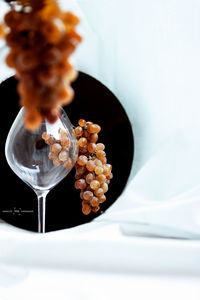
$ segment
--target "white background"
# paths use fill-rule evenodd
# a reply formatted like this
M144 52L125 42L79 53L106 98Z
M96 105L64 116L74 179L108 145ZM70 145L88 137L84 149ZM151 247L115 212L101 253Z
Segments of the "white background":
M200 90L199 86L200 70L200 2L196 0L87 0L69 1L69 7L80 16L82 21L79 29L84 39L75 56L77 68L99 79L115 93L125 107L131 121L135 138L135 157L131 179L135 175L168 138L178 131L186 128L192 131L200 127L199 108ZM165 240L158 241L150 238L121 237L117 227L109 228L102 226L102 231L95 231L96 227L81 227L75 230L68 230L42 238L6 225L2 224L0 235L0 299L28 299L32 299L44 297L50 299L105 299L152 299L200 299L200 259L198 255L200 246L198 242ZM59 261L60 250L64 267L55 267L53 263ZM87 237L83 233L84 229L92 234ZM44 246L48 239L51 247ZM119 266L121 261L123 265L116 270L114 266ZM71 240L75 233L77 241ZM37 262L41 263L41 269L37 267ZM96 257L96 264L90 257ZM67 7L66 0L61 2ZM81 261L85 262L81 270ZM1 78L6 74L1 71ZM102 262L101 268L98 261Z
M198 128L200 123L199 112L199 106L200 90L199 86L200 70L200 58L199 54L200 42L200 2L196 0L185 1L177 0L162 1L158 0L126 0L122 1L116 0L104 1L79 0L78 3L86 20L87 25L83 28L89 32L85 36L85 44L78 49L78 65L80 69L88 72L101 80L115 92L127 110L132 123L135 136L136 152L134 168L136 172L160 145L174 131L187 127Z

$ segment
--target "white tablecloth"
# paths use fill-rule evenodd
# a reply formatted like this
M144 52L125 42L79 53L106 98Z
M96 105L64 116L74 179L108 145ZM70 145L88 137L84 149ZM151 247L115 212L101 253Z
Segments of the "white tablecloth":
M109 0L72 0L67 2L63 0L62 3L81 16L82 22L79 29L85 39L75 55L77 68L92 75L108 86L118 97L126 109L133 126L135 141L135 157L130 181L137 176L144 165L177 132L192 131L200 127L199 108L200 91L199 87L200 69L200 3L196 0L151 0ZM94 298L101 299L145 299L150 298L161 299L200 299L200 242L192 240L157 239L123 235L118 223L94 223L43 235L27 232L0 222L0 299L32 299L44 297L50 299L90 299ZM3 71L2 63L1 80L12 72ZM3 4L0 5L0 12L3 13ZM108 212L115 210L113 205ZM159 188L159 178L157 180Z

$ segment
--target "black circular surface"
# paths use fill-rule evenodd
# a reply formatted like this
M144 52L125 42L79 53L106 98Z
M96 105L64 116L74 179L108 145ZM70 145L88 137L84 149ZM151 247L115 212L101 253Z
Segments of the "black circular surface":
M79 196L80 192L74 188L74 168L67 177L51 190L47 196L46 217L46 232L50 231L73 227L90 221L104 211L114 203L120 195L125 187L131 170L134 150L133 135L130 123L126 113L117 98L102 84L92 77L84 73L80 72L77 80L72 84L75 91L75 98L71 105L64 108L73 125L77 125L77 121L81 118L94 122L100 125L102 129L98 140L106 145L106 151L108 162L113 165L113 173L114 177L111 181L108 192L106 193L107 199L101 206L100 212L96 213L92 213L88 216L83 215L81 211L81 200ZM2 115L1 119L1 137L0 142L1 152L1 175L0 218L11 224L21 228L33 231L37 231L37 200L36 195L31 188L18 178L16 174L12 171L7 163L4 152L6 138L12 124L19 110L19 100L16 91L17 80L13 77L11 77L0 84L1 110Z

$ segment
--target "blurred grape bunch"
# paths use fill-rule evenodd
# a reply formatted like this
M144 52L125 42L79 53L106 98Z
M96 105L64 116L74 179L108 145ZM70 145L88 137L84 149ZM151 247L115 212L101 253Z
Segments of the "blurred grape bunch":
M71 83L77 76L77 72L68 60L82 39L80 35L76 32L76 27L79 23L79 18L70 12L65 12L61 10L56 0L22 0L20 1L8 1L10 5L10 9L4 18L4 24L0 24L0 36L5 38L7 44L10 48L10 51L6 58L7 65L15 70L16 76L19 80L18 89L20 96L20 105L25 107L25 126L30 130L34 130L38 128L42 122L43 118L47 118L50 123L54 123L57 119L60 111L60 107L68 104L73 100L74 92L71 87Z
M5 26L2 24L0 24L0 38L6 37L5 36L6 33L5 32Z

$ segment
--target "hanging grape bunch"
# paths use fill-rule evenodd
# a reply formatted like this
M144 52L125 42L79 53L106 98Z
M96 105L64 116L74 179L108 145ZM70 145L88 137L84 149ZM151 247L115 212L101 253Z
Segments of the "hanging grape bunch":
M42 122L43 118L47 118L50 123L54 123L59 115L60 106L67 105L72 101L74 94L70 84L76 78L77 73L70 63L69 58L81 41L81 36L74 30L79 22L78 18L70 12L66 12L62 11L58 4L57 0L22 0L17 2L17 6L11 4L11 10L5 15L4 22L6 26L6 33L5 38L10 50L6 60L8 66L15 69L16 75L19 80L18 89L20 97L20 104L25 107L25 126L30 130L34 130L38 128ZM5 26L1 27L2 35L5 30Z
M100 208L100 204L106 200L105 194L108 190L108 186L113 176L112 172L112 167L107 161L104 144L100 143L97 143L98 139L98 134L101 130L100 126L91 122L87 122L83 119L80 119L78 123L79 125L73 130L77 138L77 143L79 147L79 153L77 161L75 165L76 172L75 175L75 188L80 190L80 197L82 200L82 211L86 216L92 212L97 212ZM69 155L70 147L70 140L68 136L69 134L66 130L60 129L60 138L57 140L52 136L46 132L43 132L42 137L49 146L49 157L55 166L62 166L71 169L73 165L73 162Z
M102 128L100 126L91 122L87 122L83 119L79 119L78 125L75 129L75 133L77 137L79 149L79 155L75 166L76 170L75 178L76 180L75 184L75 188L80 190L80 197L82 200L82 210L83 214L87 215L93 212L97 212L100 208L100 204L104 202L106 199L105 193L108 191L108 186L113 176L112 172L112 167L107 161L104 144L100 143L97 143L98 139L98 134Z

